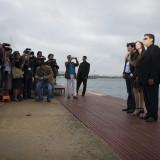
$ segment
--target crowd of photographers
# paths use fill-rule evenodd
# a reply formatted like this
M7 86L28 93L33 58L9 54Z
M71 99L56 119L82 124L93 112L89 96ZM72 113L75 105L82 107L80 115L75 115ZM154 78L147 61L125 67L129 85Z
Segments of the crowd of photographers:
M27 99L33 99L32 92L30 91L34 90L35 92L35 97L37 101L38 101L42 100L41 95L44 94L45 90L45 86L47 86L49 91L48 90L47 97L47 101L50 102L50 100L54 95L54 86L59 67L57 64L53 54L49 54L48 56L48 60L44 57L41 51L37 51L37 56L35 56L33 51L29 48L27 48L24 50L22 55L17 51L12 52L12 49L10 44L5 43L1 44L0 42L0 92L4 94L8 94L10 95L12 100L15 101L21 101Z

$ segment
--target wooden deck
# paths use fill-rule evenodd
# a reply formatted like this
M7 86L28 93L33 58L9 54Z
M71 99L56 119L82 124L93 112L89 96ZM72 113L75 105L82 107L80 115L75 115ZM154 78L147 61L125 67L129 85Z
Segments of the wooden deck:
M139 117L135 117L128 114L121 109L126 105L126 101L116 98L108 96L95 95L91 93L87 93L85 97L79 95L77 99L69 99L65 96L58 97L59 101L83 123L94 132L100 136L113 150L115 152L124 160L160 160L160 119L156 122L149 123L144 120L139 119Z

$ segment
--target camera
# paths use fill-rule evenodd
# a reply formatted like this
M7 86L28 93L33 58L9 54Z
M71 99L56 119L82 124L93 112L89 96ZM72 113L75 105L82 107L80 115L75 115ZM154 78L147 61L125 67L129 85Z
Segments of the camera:
M46 57L43 56L39 58L42 60L43 61L47 60L46 59Z
M72 59L76 59L78 57L72 57Z
M25 59L29 58L28 57L28 54L25 54Z
M56 62L56 59L50 59L51 62Z

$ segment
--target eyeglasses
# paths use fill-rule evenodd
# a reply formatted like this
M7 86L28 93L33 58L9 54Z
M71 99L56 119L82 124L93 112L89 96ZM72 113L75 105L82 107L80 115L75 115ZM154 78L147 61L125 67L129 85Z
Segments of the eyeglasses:
M149 38L145 38L142 40L147 40Z

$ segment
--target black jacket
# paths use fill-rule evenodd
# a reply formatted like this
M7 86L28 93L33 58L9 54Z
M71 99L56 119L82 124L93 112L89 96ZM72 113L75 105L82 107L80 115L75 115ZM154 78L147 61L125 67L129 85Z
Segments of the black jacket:
M77 77L81 77L83 79L84 78L88 78L88 76L90 69L90 64L87 62L82 62L82 64L81 62L78 70Z
M58 74L59 65L58 67L56 60L56 59L54 59L50 61L49 60L45 63L51 67L54 74L54 77L55 79Z
M138 74L139 82L142 84L147 84L149 79L153 79L155 84L158 83L159 83L160 64L160 48L157 46L153 44L151 45L150 45L144 53L142 58L141 59L139 63L139 70Z

